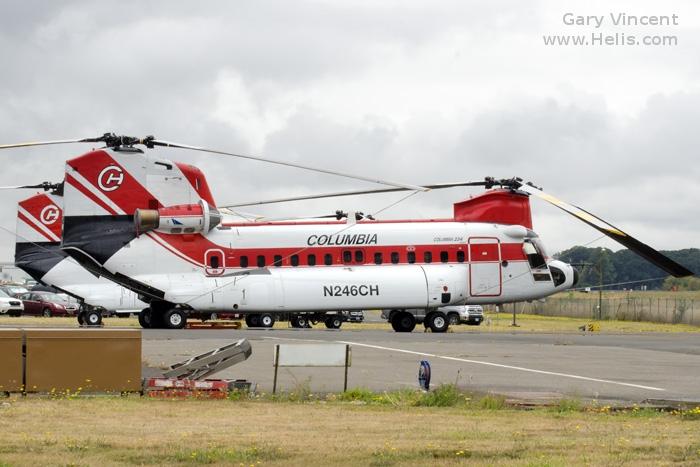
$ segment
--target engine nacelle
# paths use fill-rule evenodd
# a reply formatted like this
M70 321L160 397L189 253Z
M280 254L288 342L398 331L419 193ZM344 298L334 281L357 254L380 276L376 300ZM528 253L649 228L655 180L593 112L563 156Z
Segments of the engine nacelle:
M221 221L221 215L215 207L211 207L203 199L197 204L190 204L170 206L157 209L137 209L135 213L134 218L137 234L153 231L170 234L190 234L208 232L217 226Z

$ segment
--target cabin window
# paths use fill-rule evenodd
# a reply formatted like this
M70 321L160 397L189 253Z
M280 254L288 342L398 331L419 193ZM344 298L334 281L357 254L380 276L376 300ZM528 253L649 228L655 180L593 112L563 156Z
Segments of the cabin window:
M461 250L459 250L456 255L457 259L458 262L461 263L465 261L465 252Z
M315 266L316 264L316 258L315 254L311 254L307 255L307 262L309 266Z
M449 259L448 252L446 251L441 251L440 254L440 261L443 263L447 263Z
M398 264L399 262L399 253L397 252L391 252L391 263L394 264Z
M374 263L378 265L382 264L383 260L382 254L381 252L378 252L374 253Z
M532 269L541 269L546 268L546 262L543 256L537 248L536 245L528 240L523 243L523 250L525 254Z
M248 266L248 257L246 256L241 256L240 259L240 267L245 268L249 267Z
M257 258L257 267L261 268L265 267L265 256L263 255L258 255Z
M352 262L352 252L349 250L345 250L342 254L343 262L347 264Z
M407 260L409 264L412 264L416 262L416 255L414 251L410 251L407 255Z
M291 266L298 266L299 264L299 256L295 254L296 255L292 255L290 259Z
M432 261L432 252L428 251L424 252L424 262L427 263L431 263Z
M186 234L190 234L195 232L195 231L194 227L188 227L184 229L184 233Z
M333 263L332 255L330 254L325 254L324 257L324 264L328 266L332 265Z
M282 264L282 256L280 255L274 255L273 259L273 263L275 267L280 267Z
M178 227L179 228L172 228L171 230L171 234L180 234L182 231L182 229Z
M356 250L355 253L355 262L360 264L364 263L364 254L362 250Z

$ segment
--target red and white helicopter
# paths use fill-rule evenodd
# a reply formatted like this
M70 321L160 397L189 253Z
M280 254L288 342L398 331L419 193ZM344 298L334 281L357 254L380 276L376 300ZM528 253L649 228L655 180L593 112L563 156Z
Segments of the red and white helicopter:
M402 309L427 308L426 326L443 333L449 325L441 306L477 303L504 303L542 298L575 285L578 273L571 265L549 258L532 226L529 198L531 194L554 204L676 276L693 275L691 271L592 214L557 199L520 179L495 180L422 186L405 185L260 158L167 142L150 137L142 139L106 134L102 137L3 146L9 147L101 141L106 146L67 161L64 184L63 250L87 269L137 293L150 306L141 312L140 321L144 327L182 328L190 311L225 310L274 319L274 313L319 310L393 309L392 327L397 331L412 331L416 325L413 315ZM380 221L348 215L346 220L310 220L265 222L231 221L218 209L203 173L199 169L143 152L137 145L179 148L270 162L386 184L391 188L327 194L224 206L228 207L324 197L479 185L489 191L454 205L454 217L447 219Z
M83 323L84 313L79 314L78 319L81 324L100 324L100 310L138 312L149 305L140 301L135 293L113 282L89 272L61 250L63 214L62 206L63 198L57 194L58 186L47 186L53 193L37 194L18 203L16 239L15 248L15 265L40 282L60 290L80 300L83 307L96 308L98 313L89 313L90 322Z

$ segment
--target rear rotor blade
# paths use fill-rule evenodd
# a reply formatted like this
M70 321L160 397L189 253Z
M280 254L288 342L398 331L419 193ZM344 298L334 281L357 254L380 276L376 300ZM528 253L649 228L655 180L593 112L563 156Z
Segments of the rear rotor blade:
M0 190L23 189L42 189L46 191L58 189L60 184L57 184L49 182L41 182L43 183L33 185L13 186L0 186Z
M71 139L69 140L56 140L50 141L30 142L10 144L0 145L0 149L18 148L25 147L52 145L67 144L74 143L87 142L82 139Z
M413 189L398 187L400 188L387 188L367 190L357 190L342 192L338 192L310 195L305 195L294 197L271 199L269 200L255 201L219 206L221 208L229 208L269 204L327 198L371 194L375 194L408 191ZM481 186L485 185L486 181L478 181L476 182L461 182L423 185L423 188L433 190L464 186Z
M517 189L528 193L546 201L563 210L577 218L636 253L643 257L658 267L675 277L683 277L695 275L693 272L649 246L643 243L626 233L596 216L576 206L567 203L529 184L523 184Z
M223 151L193 146L153 139L149 139L147 145L186 149L194 151L209 153L234 157L265 162L285 166L291 167L348 178L376 183L401 188L407 190L424 191L428 191L428 188L412 185L388 181L365 176L357 175L293 163L255 156L245 155Z

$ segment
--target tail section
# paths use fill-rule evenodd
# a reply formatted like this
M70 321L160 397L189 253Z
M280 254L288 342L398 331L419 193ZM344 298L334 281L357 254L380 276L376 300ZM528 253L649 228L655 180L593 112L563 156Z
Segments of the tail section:
M133 220L137 210L157 210L171 206L200 204L200 200L213 207L214 202L204 175L195 167L177 163L147 154L137 149L105 149L90 152L67 162L66 169L64 236L63 248L80 261L102 265L117 252L130 243L138 234Z
M22 201L18 204L17 221L17 231L15 249L15 265L24 271L37 281L41 281L44 276L63 259L67 256L61 249L61 240L63 216L62 207L62 200L60 196L48 194L38 194Z

